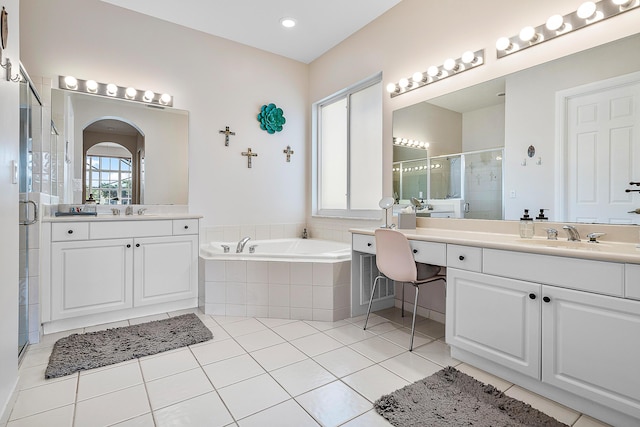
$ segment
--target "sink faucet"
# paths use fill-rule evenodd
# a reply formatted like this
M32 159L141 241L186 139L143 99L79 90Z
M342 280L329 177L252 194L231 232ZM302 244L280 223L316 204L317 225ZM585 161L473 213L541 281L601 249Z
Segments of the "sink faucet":
M250 239L250 237L246 236L248 237L245 237L238 242L236 250L236 253L242 253L245 245Z
M128 205L125 210L125 215L133 215L133 207L132 205Z
M568 241L580 241L580 236L578 231L574 226L568 225L566 225L562 228L567 231L568 237Z

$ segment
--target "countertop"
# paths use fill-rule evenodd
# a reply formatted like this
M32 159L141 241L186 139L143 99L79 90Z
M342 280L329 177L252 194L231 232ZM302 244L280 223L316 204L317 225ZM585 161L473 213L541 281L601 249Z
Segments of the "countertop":
M96 216L90 215L81 215L61 216L57 217L53 216L43 216L42 222L85 222L118 221L141 221L164 220L197 219L204 217L201 215L192 214L186 213L158 213L160 214L147 213L140 215L136 214L132 215L126 215L123 213L119 215L114 215L111 213L100 213Z
M590 243L584 239L579 242L570 242L558 236L558 240L551 240L541 237L535 237L531 239L523 239L518 235L489 232L467 231L433 228L417 228L415 229L397 229L411 240L437 242L512 251L604 261L640 264L640 249L636 243L609 242ZM374 235L374 229L368 228L351 228L350 232L355 234Z

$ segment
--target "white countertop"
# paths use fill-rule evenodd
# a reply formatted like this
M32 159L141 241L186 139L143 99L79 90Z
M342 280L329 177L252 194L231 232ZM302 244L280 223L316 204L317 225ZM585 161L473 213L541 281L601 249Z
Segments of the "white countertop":
M551 240L541 237L535 237L531 239L522 239L519 235L488 232L467 231L433 228L417 228L415 229L400 229L396 230L403 233L411 240L416 240L445 243L513 251L605 261L640 264L640 250L635 243L608 242L589 243L584 239L580 242L569 242L564 238L558 237L558 240ZM348 231L356 234L373 235L375 229L365 228L353 228Z
M42 218L42 222L85 222L108 221L140 221L163 220L196 219L202 218L202 215L198 215L186 213L162 213L156 214L150 213L146 213L142 215L125 215L124 213L119 215L114 215L111 213L100 213L96 216L90 215L79 215L61 216L57 217L53 216L45 216Z

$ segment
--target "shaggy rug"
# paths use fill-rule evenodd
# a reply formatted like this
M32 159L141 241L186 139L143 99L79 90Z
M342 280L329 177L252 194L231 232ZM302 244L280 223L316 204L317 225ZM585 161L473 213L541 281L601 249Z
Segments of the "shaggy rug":
M559 427L566 425L520 401L507 396L493 386L482 383L451 367L448 367L428 377L382 397L373 404L377 412L395 426L433 426L520 427L539 426Z
M186 346L213 339L212 333L195 314L186 314L170 318L126 327L113 328L102 331L80 334L74 334L56 341L45 372L45 379L60 377L71 374L75 372L109 365Z

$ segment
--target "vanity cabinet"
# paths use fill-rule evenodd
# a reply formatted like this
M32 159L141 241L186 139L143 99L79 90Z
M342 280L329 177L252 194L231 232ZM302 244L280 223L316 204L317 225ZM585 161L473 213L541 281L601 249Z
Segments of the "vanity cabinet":
M43 284L43 288L48 284L47 292L42 295L50 300L43 304L43 320L46 332L107 322L184 308L197 306L198 278L198 219L153 220L62 222L50 223L50 263L43 263L44 269L49 264L51 276Z

